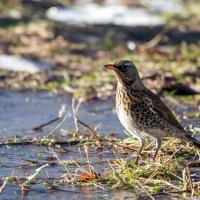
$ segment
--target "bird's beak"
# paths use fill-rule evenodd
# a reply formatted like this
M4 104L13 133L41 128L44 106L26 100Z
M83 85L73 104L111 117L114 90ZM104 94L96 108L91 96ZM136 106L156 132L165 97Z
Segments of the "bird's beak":
M114 64L108 64L104 65L105 68L115 70L116 69Z

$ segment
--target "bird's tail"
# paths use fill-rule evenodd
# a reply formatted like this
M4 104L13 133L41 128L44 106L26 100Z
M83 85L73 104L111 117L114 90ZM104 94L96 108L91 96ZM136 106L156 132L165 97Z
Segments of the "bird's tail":
M192 144L196 147L200 149L200 142L191 136L187 134L186 137L188 142Z

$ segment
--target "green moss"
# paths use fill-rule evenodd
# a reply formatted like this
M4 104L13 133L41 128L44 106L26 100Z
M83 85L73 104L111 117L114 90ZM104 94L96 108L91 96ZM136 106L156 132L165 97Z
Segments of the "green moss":
M51 91L59 88L62 87L63 83L64 82L52 81L54 82L50 82L42 86L41 89L47 90Z
M57 141L53 139L43 138L45 139L41 139L42 144L47 146L52 145L54 145L56 142Z
M96 200L100 200L98 199L102 200L106 200L109 199L109 195L108 194L105 194L101 195L101 196L96 198Z
M44 152L38 152L37 155L39 158L45 157L46 156Z
M163 187L166 185L160 184L156 185L151 187L151 192L154 194L160 193L163 189Z

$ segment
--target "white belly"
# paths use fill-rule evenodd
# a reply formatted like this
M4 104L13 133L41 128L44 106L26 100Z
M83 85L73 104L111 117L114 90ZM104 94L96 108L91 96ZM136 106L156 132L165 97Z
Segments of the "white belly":
M116 109L117 115L121 123L128 132L134 137L140 140L140 139L144 139L150 136L142 130L139 130L135 127L137 127L134 121L131 116L128 115L123 106L122 102L120 102L120 98L123 98L123 94L121 97L121 92L120 92L123 88L119 81L118 82L116 98Z
M119 119L121 123L128 132L134 137L139 138L137 137L142 137L138 132L134 125L134 123L130 116L128 116L124 109L122 107L117 109L117 114Z
M117 110L116 108L117 114L117 115L121 123L128 132L134 137L139 139L139 138L143 139L148 138L152 139L154 138L142 130L139 130L137 129L135 124L131 117L127 114L123 108L123 107L118 108Z

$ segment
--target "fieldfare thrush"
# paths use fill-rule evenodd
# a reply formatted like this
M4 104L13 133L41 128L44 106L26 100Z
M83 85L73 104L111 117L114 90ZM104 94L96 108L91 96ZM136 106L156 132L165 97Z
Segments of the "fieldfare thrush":
M161 143L162 138L169 137L174 137L179 138L192 144L199 148L200 148L200 142L193 138L183 127L177 120L167 106L163 103L161 99L144 85L138 73L136 66L132 62L128 61L121 61L114 64L108 64L104 66L107 68L113 70L117 78L116 105L116 111L119 119L121 123L124 127L131 135L139 140L141 147L139 151L138 156L140 155L145 144L146 139L154 140L156 144L156 150L154 155L153 160L155 160L159 150Z

